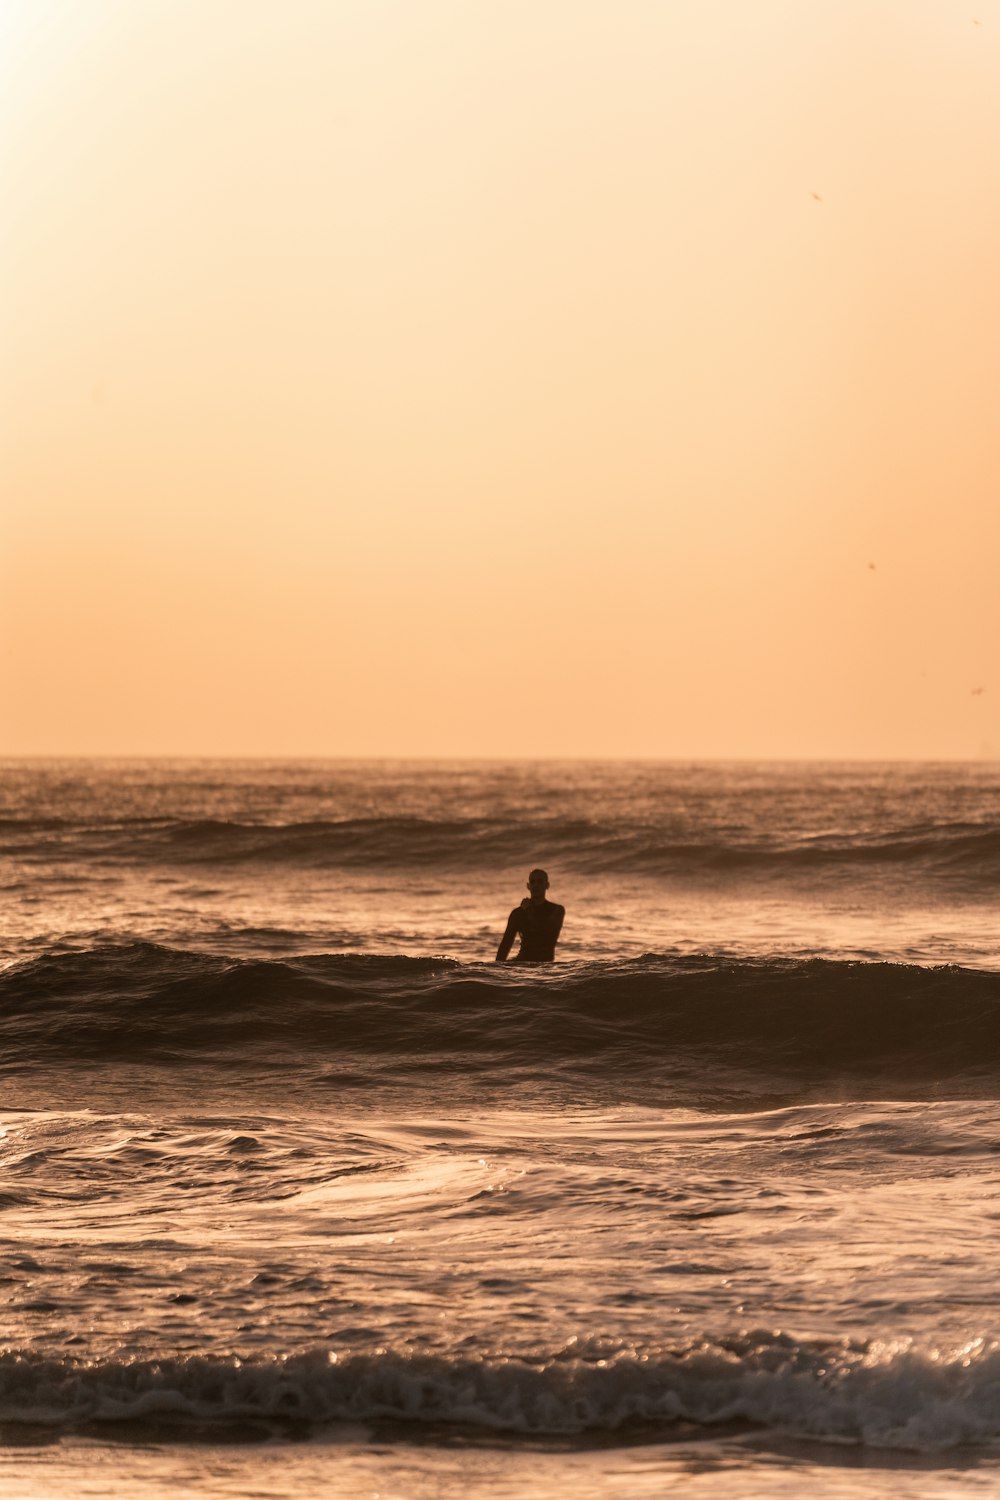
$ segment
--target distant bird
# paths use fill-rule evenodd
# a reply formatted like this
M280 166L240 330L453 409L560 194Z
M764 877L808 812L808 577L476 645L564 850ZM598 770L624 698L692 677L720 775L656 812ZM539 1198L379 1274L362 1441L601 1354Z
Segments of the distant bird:
M971 696L980 696L985 692L985 688L982 685L971 690Z
M876 566L873 562L869 562L868 565L869 570L874 571L876 570Z
M811 195L812 199L820 203L824 201L820 195L816 192L812 192Z
M978 19L974 18L972 22L973 26L980 26L982 22Z

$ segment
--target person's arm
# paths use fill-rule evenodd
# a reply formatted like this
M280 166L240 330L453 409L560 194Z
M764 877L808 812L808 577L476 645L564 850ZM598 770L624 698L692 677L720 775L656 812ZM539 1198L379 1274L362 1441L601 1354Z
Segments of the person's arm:
M499 946L495 962L506 962L515 938L519 930L520 908L515 908L510 915L505 932Z
M565 909L562 905L557 905L553 927L553 946L558 941L565 916Z

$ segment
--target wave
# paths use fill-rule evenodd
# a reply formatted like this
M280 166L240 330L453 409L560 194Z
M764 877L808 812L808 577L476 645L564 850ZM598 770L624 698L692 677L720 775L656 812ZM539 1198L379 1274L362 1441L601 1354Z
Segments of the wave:
M938 878L994 879L1000 875L1000 827L991 823L925 823L893 830L765 837L738 830L719 837L690 837L691 829L556 818L524 820L473 818L446 821L413 817L374 817L284 824L142 818L90 824L57 820L3 820L0 829L6 851L29 859L213 865L294 864L310 867L451 867L460 869L534 863L541 859L584 874L623 873L688 879L697 876L838 874L853 866L859 873L884 867L925 872Z
M301 1430L343 1421L431 1428L465 1427L496 1434L544 1435L669 1435L680 1426L713 1429L744 1426L817 1439L923 1452L1000 1441L1000 1413L995 1396L1000 1374L1000 1344L979 1339L952 1350L924 1347L910 1341L801 1340L768 1329L666 1351L573 1343L547 1358L467 1357L399 1352L343 1353L321 1349L271 1358L199 1355L87 1362L14 1349L0 1354L0 1422L41 1424L64 1430L144 1423L185 1437L193 1424L218 1429L237 1423Z
M897 1086L965 1081L993 1089L1000 1078L1000 975L987 971L869 962L648 955L636 961L523 965L465 964L446 958L321 955L275 961L239 960L141 943L44 954L0 972L0 1039L7 1068L21 1069L58 1060L204 1061L230 1067L289 1068L336 1078L339 1068L362 1080L436 1069L489 1078L498 1087L513 1079L572 1077L626 1081L635 1088L693 1089L702 1099L737 1074L757 1080L818 1081L840 1074L893 1080Z

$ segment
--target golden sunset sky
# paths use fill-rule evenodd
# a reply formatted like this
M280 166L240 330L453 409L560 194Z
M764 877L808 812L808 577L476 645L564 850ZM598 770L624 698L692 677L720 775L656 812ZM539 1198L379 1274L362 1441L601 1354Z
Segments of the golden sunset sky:
M0 410L0 753L1000 758L1000 0L142 0L5 0L0 15Z

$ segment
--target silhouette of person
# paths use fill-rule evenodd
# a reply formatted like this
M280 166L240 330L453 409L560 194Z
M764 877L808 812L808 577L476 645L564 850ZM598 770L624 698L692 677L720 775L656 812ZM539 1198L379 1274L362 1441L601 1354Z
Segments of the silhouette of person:
M529 874L527 884L530 894L511 913L496 955L496 962L506 962L516 936L520 936L520 948L513 962L549 962L554 960L556 945L565 915L564 907L548 900L545 893L549 885L548 875L543 869L534 869Z

